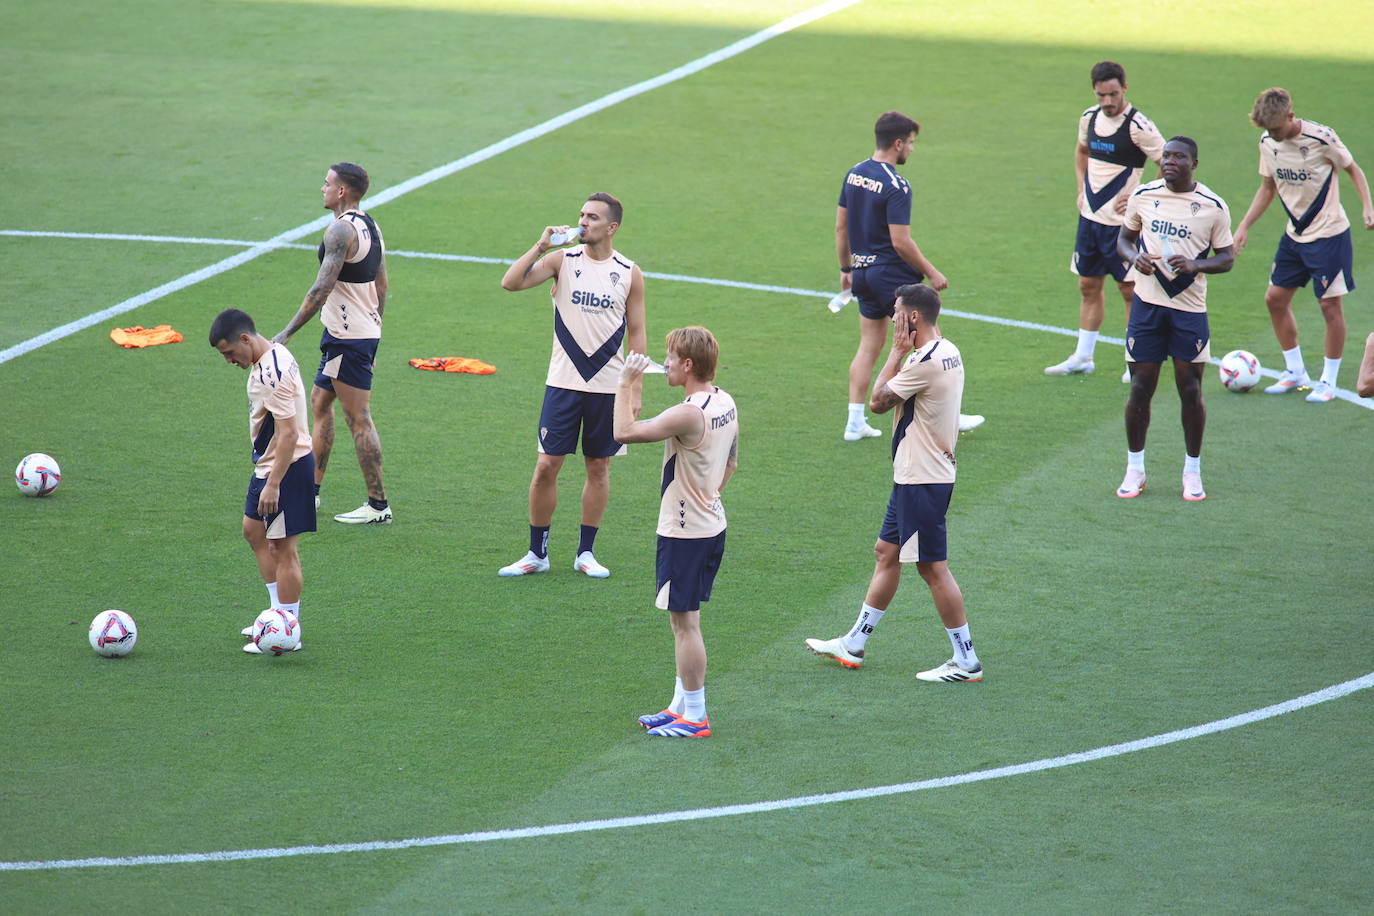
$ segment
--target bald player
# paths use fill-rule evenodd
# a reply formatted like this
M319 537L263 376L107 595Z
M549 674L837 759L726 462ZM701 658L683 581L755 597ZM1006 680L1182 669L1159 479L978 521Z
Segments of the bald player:
M1281 394L1311 385L1307 402L1324 403L1333 399L1347 335L1343 306L1344 296L1355 289L1351 224L1340 202L1337 169L1347 171L1361 199L1363 227L1374 230L1374 206L1366 176L1332 128L1294 115L1290 93L1275 87L1260 93L1251 112L1252 123L1264 130L1259 139L1260 187L1234 234L1237 252L1245 250L1249 230L1277 196L1288 218L1275 255L1265 301L1286 366L1278 381L1265 389L1266 393ZM1325 361L1319 381L1313 386L1304 365L1292 303L1297 290L1311 280L1325 323Z
M313 389L316 507L335 437L334 407L336 400L342 405L367 491L367 501L358 509L333 516L336 522L351 524L388 524L394 518L383 485L381 443L369 409L375 359L379 344L388 283L383 240L375 220L359 206L370 185L366 170L354 163L338 163L329 167L322 190L324 208L336 214L318 250L320 265L317 278L295 316L272 340L284 344L319 311L324 328L320 344L321 358Z
M727 524L720 494L737 468L739 420L733 397L713 383L719 355L718 343L707 328L695 326L674 330L667 335L664 365L669 386L684 388L685 400L649 420L635 421L635 392L650 361L644 354L631 352L622 371L615 401L615 434L624 443L664 441L656 563L657 608L668 611L674 636L676 677L673 698L663 711L638 717L651 737L710 737L711 731L705 696L706 650L700 627L700 606L709 599L723 557Z
M594 578L608 578L610 571L596 560L593 546L609 501L611 457L625 454L625 447L613 437L613 407L626 344L636 353L646 348L644 281L640 267L612 247L624 213L621 202L608 193L594 193L584 202L579 216L580 244L556 249L552 235L569 230L566 226L547 226L534 246L513 263L501 280L504 290L527 290L553 280L553 343L538 431L538 456L529 489L530 548L524 557L497 571L501 577L516 577L548 571L548 538L557 500L557 479L567 455L576 452L580 433L587 478L582 492L582 524L573 569Z
M1182 495L1188 502L1206 499L1200 471L1200 458L1206 415L1201 382L1204 369L1210 357L1210 333L1206 309L1207 274L1228 272L1235 260L1229 209L1220 196L1193 178L1198 162L1198 145L1188 136L1176 136L1166 141L1161 164L1162 179L1141 186L1130 198L1117 246L1121 257L1131 261L1135 287L1127 336L1126 356L1132 381L1124 413L1128 445L1127 472L1115 495L1126 499L1138 497L1145 487L1145 442L1150 421L1151 403L1165 358L1172 358L1185 441Z
M983 668L973 647L962 593L947 564L946 516L956 477L955 453L965 372L959 348L941 335L938 323L940 296L928 286L911 283L896 290L892 346L868 406L877 414L899 408L893 423L893 484L886 513L875 548L876 563L860 613L848 634L829 640L807 638L804 645L813 653L835 659L846 668L860 668L864 663L866 642L886 612L899 587L904 564L913 563L928 587L953 649L953 656L940 666L915 674L922 681L953 683L982 681Z
M1102 61L1093 66L1090 75L1097 102L1080 116L1075 154L1079 219L1071 270L1079 276L1080 312L1077 348L1067 360L1043 370L1049 375L1087 374L1095 371L1093 355L1105 314L1105 278L1112 276L1129 313L1134 284L1127 276L1128 264L1117 255L1116 243L1129 195L1139 186L1146 161L1160 162L1164 139L1150 119L1126 101L1127 83L1124 67L1113 61Z
M297 544L299 534L316 530L314 495L314 463L303 382L295 359L283 344L270 341L257 332L253 318L239 309L224 309L212 323L208 341L229 363L248 370L249 429L254 466L245 501L242 534L252 548L272 606L299 616L303 579ZM250 641L243 651L260 655L260 649ZM244 636L252 637L252 625L242 631Z

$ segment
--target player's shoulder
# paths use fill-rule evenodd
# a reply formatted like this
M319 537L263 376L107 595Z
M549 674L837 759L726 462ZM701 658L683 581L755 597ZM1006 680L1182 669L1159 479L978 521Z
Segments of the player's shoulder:
M635 269L636 263L622 253L617 250L613 249L611 253L611 260L613 264L617 265L623 269L631 271Z
M1129 117L1130 121L1134 127L1140 130L1157 130L1157 128L1152 120L1138 108L1132 107L1129 112Z
M1156 193L1166 188L1166 181L1162 178L1158 178L1152 181L1140 184L1131 196L1132 198L1145 196L1152 193Z
M1195 187L1191 193L1197 202L1206 207L1214 207L1223 211L1229 209L1220 195L1201 182L1195 182Z
M1090 118L1101 110L1101 105L1092 105L1085 109L1080 116L1080 120L1085 120Z
M1314 140L1324 145L1339 145L1340 141L1336 131L1329 126L1304 118L1302 122L1302 127L1299 137Z

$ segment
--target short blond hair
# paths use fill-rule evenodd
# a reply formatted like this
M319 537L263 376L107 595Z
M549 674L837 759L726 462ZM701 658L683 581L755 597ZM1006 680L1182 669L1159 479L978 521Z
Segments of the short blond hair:
M1292 113L1292 96L1282 88L1274 87L1261 92L1256 100L1250 116L1252 123L1263 129L1277 128L1285 124Z
M683 359L691 359L693 363L692 373L699 381L708 382L714 378L719 354L718 343L709 330L701 326L690 326L671 331L666 335L665 344L668 350Z

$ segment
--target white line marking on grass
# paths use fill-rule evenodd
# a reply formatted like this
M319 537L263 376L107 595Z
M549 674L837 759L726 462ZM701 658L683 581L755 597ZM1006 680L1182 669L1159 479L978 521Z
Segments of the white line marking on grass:
M0 862L0 871L68 870L82 868L188 864L394 850L481 843L646 826L793 809L938 789L1050 770L1151 749L1247 725L1346 696L1374 686L1374 672L1287 701L1215 721L1141 739L1035 761L955 775L898 784L751 803L549 825L395 840L175 854L54 860Z
M261 246L269 243L240 240L186 237L103 233L13 230L0 230L0 236L38 237L235 246ZM645 271L647 278L773 293L829 299L832 294L823 291L731 280ZM1021 320L945 308L941 312L952 317L1071 337L1077 337L1077 330ZM482 256L389 249L387 255L395 257L496 265L510 265L511 259ZM1362 398L1353 391L1336 387L1335 397L1374 411L1374 399ZM1124 348L1126 340L1103 334L1098 341ZM316 246L278 242L277 248L313 250ZM1280 373L1274 370L1261 369L1262 376L1278 378ZM1215 356L1208 361L1213 365L1219 365L1220 359ZM959 298L959 292L945 298Z
M369 197L369 210L624 101L692 75L753 48L769 40L858 3L861 0L828 0L727 46L660 75L608 94L454 161L430 170ZM0 351L0 364L111 318L152 302L246 263L328 225L331 217L323 216L277 235L273 239L87 316Z

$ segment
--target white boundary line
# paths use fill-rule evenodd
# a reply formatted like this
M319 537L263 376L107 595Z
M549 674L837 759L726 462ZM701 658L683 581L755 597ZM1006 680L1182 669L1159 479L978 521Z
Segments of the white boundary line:
M106 233L11 230L0 230L0 236L60 238L83 240L103 240L233 246L261 246L269 243L242 240ZM831 292L730 280L645 271L645 277L656 279L782 294L830 299ZM1076 330L1045 324L944 308L942 314L957 318L1071 337L1077 337ZM396 257L497 265L508 265L511 260L493 257L388 249L388 255ZM1374 411L1374 399L1362 398L1353 391L1337 387L1335 397ZM1107 344L1124 347L1125 339L1102 334L1098 339ZM280 243L277 248L313 250L315 246L302 244ZM1279 372L1270 369L1261 369L1262 375L1277 379ZM1220 364L1219 358L1213 357L1209 362L1214 365ZM5 361L0 353L0 362Z
M1196 738L1262 721L1374 687L1374 671L1369 674L1273 705L1218 720L1141 739L1030 762L905 783L751 803L520 828L385 841L217 851L213 852L54 860L0 862L0 871L33 871L152 865L173 865L381 851L472 844L627 828L770 812L911 793L1034 773L1110 758Z
M727 46L660 75L613 92L504 139L475 152L411 178L368 198L368 208L372 209L624 101L692 75L753 48L771 39L856 4L862 0L828 0ZM328 225L331 217L323 216L284 232L263 243L253 243L251 248L82 318L0 351L0 364L70 335L242 265Z

